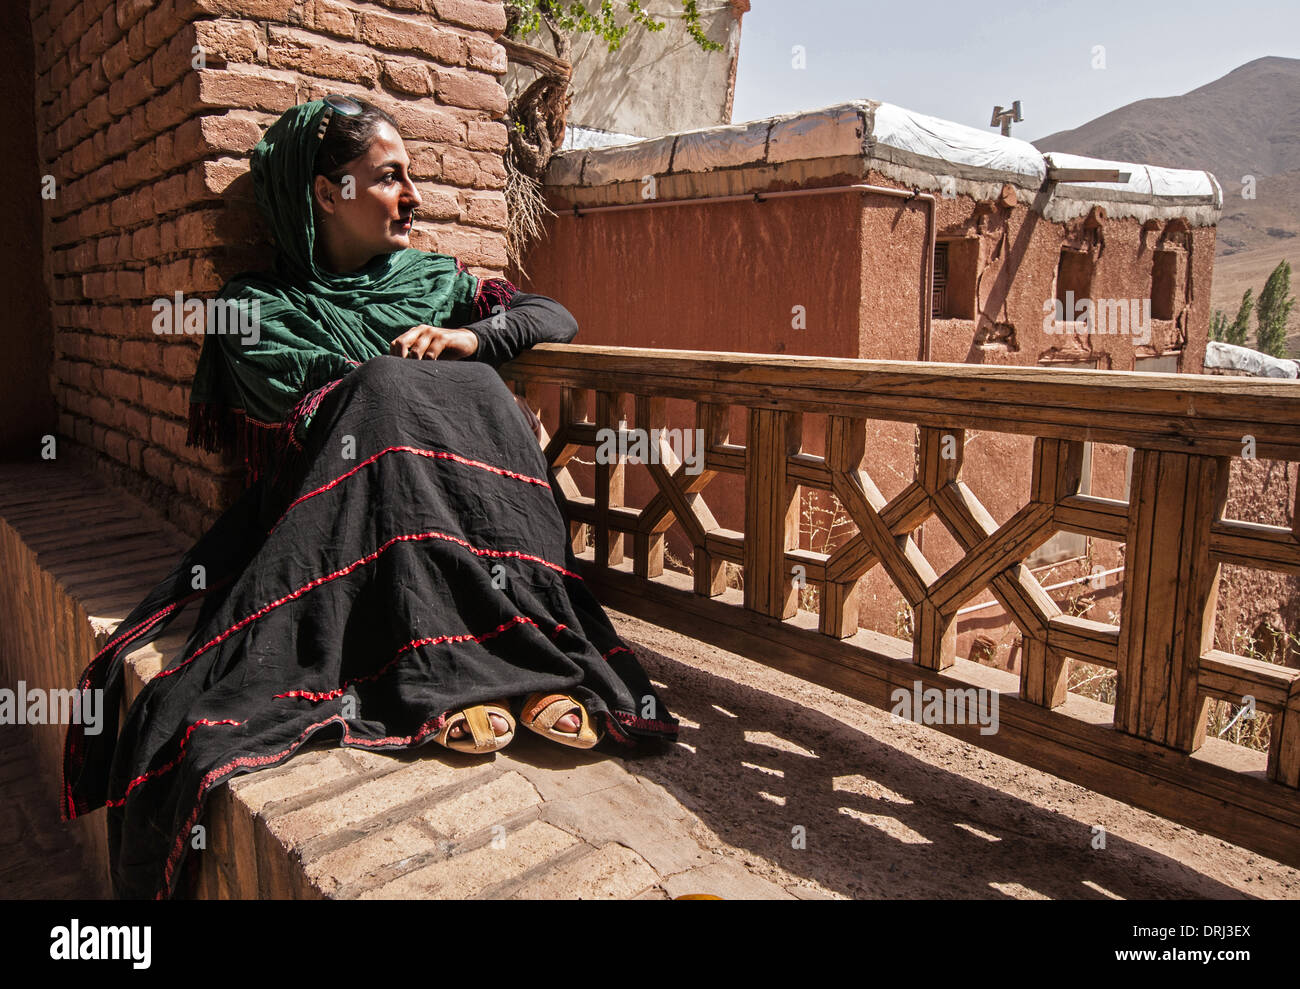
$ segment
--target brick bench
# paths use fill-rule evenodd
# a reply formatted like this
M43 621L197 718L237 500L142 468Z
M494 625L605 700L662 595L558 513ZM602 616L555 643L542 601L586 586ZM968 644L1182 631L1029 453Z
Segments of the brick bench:
M784 898L818 896L804 886L787 890L753 874L698 839L700 820L659 785L639 776L620 758L565 749L522 731L509 748L487 760L431 746L399 755L325 747L304 750L280 767L238 777L212 794L205 817L207 848L201 853L199 895L204 898L594 898L669 898L702 891L725 897ZM5 686L68 688L128 612L170 570L192 541L128 494L64 464L0 465L0 672ZM183 647L196 609L192 608L164 635L126 658L128 704L171 652ZM103 808L69 824L89 870L109 888ZM54 806L61 772L63 726L36 726L36 765L48 784L39 791Z

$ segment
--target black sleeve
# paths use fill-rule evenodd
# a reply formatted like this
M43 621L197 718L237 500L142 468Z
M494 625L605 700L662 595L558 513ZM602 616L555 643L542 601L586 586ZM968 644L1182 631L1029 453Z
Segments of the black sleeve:
M501 312L462 327L474 333L479 341L475 353L463 359L482 362L498 367L510 361L535 344L545 342L566 343L572 341L578 333L578 324L570 312L559 303L545 296L515 291L511 296L509 306Z

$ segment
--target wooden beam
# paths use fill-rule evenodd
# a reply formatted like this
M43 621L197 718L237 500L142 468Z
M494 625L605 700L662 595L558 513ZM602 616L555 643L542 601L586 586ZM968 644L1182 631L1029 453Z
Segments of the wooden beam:
M1114 669L1116 668L1120 630L1119 626L1114 626L1080 617L1060 614L1049 619L1047 642L1049 647L1068 657Z
M1065 703L1068 696L1068 684L1067 669L1064 655L1051 647L1046 640L1026 636L1021 638L1021 658L1020 695L1025 701L1049 709L1055 708Z
M925 522L933 512L933 507L923 488L917 482L913 482L880 510L880 518L890 532L897 536L908 535ZM879 560L866 537L859 530L834 551L828 564L828 579L839 580L856 579L870 570Z
M1064 498L1078 494L1081 481L1084 446L1082 442L1038 437L1034 440L1033 469L1031 483L1031 499L1052 506Z
M1131 172L1124 172L1117 169L1095 169L1058 167L1052 166L1047 169L1047 178L1049 182L1066 183L1091 183L1095 182L1112 183L1127 183L1131 176Z
M1057 502L1054 513L1054 524L1060 530L1108 540L1122 542L1127 538L1129 507L1128 502L1085 495L1067 495Z
M1291 530L1275 526L1232 520L1218 520L1211 525L1210 544L1212 556L1219 562L1300 575L1300 538Z
M964 557L941 576L930 589L930 596L941 608L954 611L989 585L997 575L1020 565L1022 560L1050 537L1051 507L1031 501L1019 510L1001 527L968 551Z

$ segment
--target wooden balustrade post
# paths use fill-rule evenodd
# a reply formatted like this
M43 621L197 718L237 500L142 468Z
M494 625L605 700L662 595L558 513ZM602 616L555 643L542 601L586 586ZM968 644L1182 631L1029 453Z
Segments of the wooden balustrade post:
M922 427L918 430L917 445L916 481L933 499L946 484L954 483L959 477L964 457L965 431L957 428ZM917 665L934 670L948 669L956 661L956 623L953 614L942 612L928 600L923 600L913 608L913 657Z
M1286 708L1274 714L1270 737L1270 747L1267 765L1267 775L1271 780L1293 788L1300 788L1300 680L1291 684ZM1298 484L1293 509L1292 534L1300 543L1300 484Z
M1274 714L1273 718L1267 767L1268 778L1274 781L1293 788L1300 788L1300 681L1293 684L1286 708Z
M730 407L704 402L696 402L696 428L702 431L704 453L705 473L712 473L708 470L709 450L730 442ZM725 561L710 553L704 545L695 545L693 560L694 590L696 594L714 597L724 594L727 587Z
M1134 451L1119 651L1115 728L1188 753L1198 750L1205 738L1209 698L1197 690L1201 656L1212 648L1220 565L1210 559L1211 523L1220 517L1227 495L1228 459L1140 449Z
M625 463L616 443L616 454L612 463L602 463L599 457L595 457L595 508L596 514L595 557L599 566L613 566L624 561L624 538L622 533L611 530L609 506L622 506L624 501ZM598 428L608 428L618 433L625 414L625 393L599 390L596 394L596 424Z
M560 391L559 414L556 436L561 439L569 433L570 424L587 422L587 410L590 390L561 385ZM582 555L587 550L588 528L586 523L574 521L570 523L570 544L574 555ZM563 466L579 447L567 444L559 451L560 459L559 466Z
M1020 697L1049 709L1062 705L1067 700L1069 670L1065 655L1047 645L1047 628L1038 629L1024 629L1020 661ZM1054 507L1063 499L1078 493L1082 482L1084 450L1083 442L1037 437L1034 442L1034 464L1031 487L1031 500ZM1051 609L1053 613L1059 609L1053 603Z
M839 638L848 638L857 634L859 627L859 613L861 576L845 581L828 579L822 583L822 596L819 614L819 632ZM831 472L855 472L861 467L865 459L866 420L831 415L827 418L826 463Z
M633 568L636 575L643 578L652 578L662 575L664 558L665 538L664 531L648 531L640 528L633 536ZM635 427L650 436L653 429L666 427L666 399L658 397L637 395L634 399L634 409Z
M942 612L928 599L920 602L913 610L913 658L917 665L931 670L942 670L954 665L956 658L956 643L955 618L949 613Z
M745 482L744 607L781 619L795 616L797 609L797 589L785 564L785 551L798 548L798 485L788 479L788 457L800 451L802 434L802 414L779 410L750 408L747 435Z

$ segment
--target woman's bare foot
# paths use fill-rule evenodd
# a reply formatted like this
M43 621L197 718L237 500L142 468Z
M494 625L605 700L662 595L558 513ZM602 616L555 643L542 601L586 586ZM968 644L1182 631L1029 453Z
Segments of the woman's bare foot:
M509 732L509 726L505 719L494 713L489 713L488 717L494 733L497 737L503 736ZM468 726L462 718L448 732L448 737L452 739L460 739L468 736Z
M581 729L580 713L576 706L572 713L568 713L557 720L555 727L562 731L576 734ZM509 730L509 725L499 714L489 713L489 721L495 735L499 737L505 735ZM462 719L454 725L448 732L448 737L454 739L460 739L468 736L467 726Z
M571 710L576 713L568 713L557 720L554 727L564 732L576 734L581 729L581 723L579 709L575 707Z
M560 730L576 734L581 726L580 717L578 713L569 713L557 720L556 725ZM507 723L500 715L489 713L489 720L495 734L499 737L507 733L510 729ZM462 720L452 727L448 733L449 737L455 739L466 737L467 727Z

